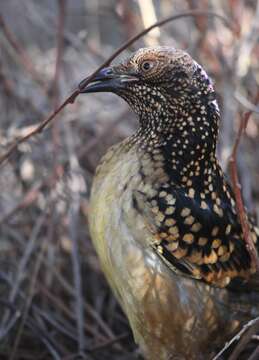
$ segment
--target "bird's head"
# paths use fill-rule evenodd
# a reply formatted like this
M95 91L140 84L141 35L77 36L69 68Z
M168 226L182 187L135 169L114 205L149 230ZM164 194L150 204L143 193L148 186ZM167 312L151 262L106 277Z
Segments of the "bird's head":
M207 122L208 111L218 113L218 109L215 97L215 93L211 81L202 67L195 62L189 54L184 51L170 47L154 47L152 48L144 48L137 51L128 59L120 64L104 68L97 74L86 87L83 80L79 86L82 93L107 92L112 92L118 95L128 102L133 109L139 116L140 122L146 129L146 131L155 131L159 133L168 134L168 132L187 132L192 131L193 127L205 128L201 123ZM217 134L217 122L212 126ZM208 123L208 128L213 125Z

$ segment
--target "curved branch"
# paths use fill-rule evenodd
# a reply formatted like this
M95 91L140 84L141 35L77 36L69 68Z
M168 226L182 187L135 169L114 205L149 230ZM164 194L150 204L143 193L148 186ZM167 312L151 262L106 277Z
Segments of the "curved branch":
M12 144L8 150L0 157L0 166L4 163L17 148L20 144L26 141L33 136L41 132L56 116L66 105L73 103L80 92L94 77L100 70L111 63L116 57L133 43L145 35L153 29L164 25L170 22L180 19L188 17L203 16L209 16L217 18L223 22L227 27L231 29L234 34L238 34L238 30L234 23L232 22L224 16L211 11L206 11L197 9L183 12L166 18L153 24L132 37L128 40L120 47L88 77L81 82L76 90L54 111L50 116L45 119L29 133L22 137Z

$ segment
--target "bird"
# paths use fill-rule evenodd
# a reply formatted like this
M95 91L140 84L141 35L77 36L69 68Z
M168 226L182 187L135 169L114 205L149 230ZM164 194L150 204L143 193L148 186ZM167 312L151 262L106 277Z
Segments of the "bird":
M135 133L109 149L97 167L93 182L90 199L89 224L91 237L107 280L128 318L135 340L147 360L166 360L179 359L198 360L211 359L217 352L244 324L258 313L258 274L247 250L236 208L235 196L228 180L221 167L216 153L221 115L213 82L202 67L185 51L167 46L140 48L126 59L117 64L102 68L86 86L84 79L79 85L80 93L111 92L124 99L138 117L139 125ZM259 230L249 216L251 236L258 251Z

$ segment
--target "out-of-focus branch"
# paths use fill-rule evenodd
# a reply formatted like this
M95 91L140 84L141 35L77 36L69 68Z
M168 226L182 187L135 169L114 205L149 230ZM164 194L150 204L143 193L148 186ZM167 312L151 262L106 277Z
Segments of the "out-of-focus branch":
M54 75L53 79L52 94L53 109L57 108L59 101L59 83L61 71L62 60L64 48L64 29L65 25L66 5L66 0L58 0L59 12L57 31L57 43L56 58ZM54 172L58 171L56 165L58 147L60 143L60 136L58 127L56 122L52 128L52 135L54 151L53 152L53 158Z
M7 25L1 13L0 14L0 28L2 28L3 32L4 35L16 53L18 54L19 60L22 65L31 75L34 80L46 90L46 85L38 73L26 52L25 51L16 38Z
M246 245L247 250L251 258L252 266L255 269L259 271L259 263L257 251L254 244L251 236L249 224L248 219L242 199L241 186L239 182L237 167L237 155L238 147L240 143L242 136L245 131L250 117L253 111L251 111L245 113L241 119L240 124L237 135L229 162L230 166L230 170L236 202L236 208L239 219L241 225L244 238ZM259 90L255 99L255 105L259 100Z
M19 211L26 208L36 201L37 197L38 199L39 192L44 183L45 182L40 182L30 189L24 196L22 200L9 211L1 217L0 218L0 225L6 222L8 222L9 217L10 218Z
M211 16L219 19L228 27L235 33L236 29L235 25L225 17L221 15L214 12L199 10L197 9L184 12L171 16L155 23L147 28L143 30L136 35L132 37L128 40L120 47L103 63L88 77L80 83L78 88L47 118L40 123L35 129L25 136L20 138L14 143L11 146L7 152L0 157L0 165L9 158L9 157L17 148L20 144L26 141L31 137L42 131L56 116L67 104L73 103L80 92L94 77L101 69L108 65L123 51L133 43L142 37L153 29L164 25L170 22L183 18L187 17L200 16Z
M252 103L240 93L237 90L234 95L235 99L244 107L249 111L259 114L259 107L255 105Z
M59 10L59 14L57 32L57 47L56 56L55 69L54 73L52 89L53 102L53 106L55 109L58 105L59 93L59 81L61 70L61 66L64 48L64 27L65 23L66 7L66 0L58 0Z
M239 340L241 337L248 329L253 328L258 328L259 321L259 317L258 317L254 319L253 319L243 326L241 330L228 342L225 345L220 351L220 352L215 355L212 360L217 360L221 359L221 357L225 352L226 350L230 348L230 347L234 342Z
M215 12L201 10L197 9L198 10L192 10L180 13L169 17L157 22L143 30L129 39L119 48L101 65L87 78L80 83L79 88L80 90L85 87L102 68L109 65L119 54L127 48L133 43L138 40L152 30L157 27L159 27L176 20L187 17L200 16L211 16L219 19L230 29L231 29L234 34L236 34L238 30L235 24L224 16L219 14Z
M78 159L75 153L74 142L69 130L67 127L66 135L67 151L68 151L70 170L71 168L70 191L71 197L68 215L69 219L68 231L72 244L71 258L74 282L74 304L75 302L74 310L76 319L78 340L78 353L83 353L86 344L84 330L84 315L83 300L82 279L80 269L81 261L79 245L79 235L78 237L80 202L80 187L83 185L79 185L80 171L80 167Z
M259 0L257 0L257 3L254 17L249 31L240 43L238 54L237 65L237 72L240 77L244 76L247 72L249 68L250 59L250 55L259 37Z
M21 339L24 327L26 323L26 320L28 316L30 308L32 304L32 300L35 293L36 283L41 265L43 260L43 256L48 239L46 236L43 241L40 245L40 247L35 263L33 271L30 281L28 296L26 299L21 321L15 338L14 345L9 358L10 360L14 360L16 357L17 350ZM31 242L36 244L37 233L41 228L45 222L48 209L47 206L45 211L39 219L35 227L35 230L33 234L35 239ZM22 270L19 274L23 274ZM25 264L22 261L21 264Z
M154 5L152 0L138 0L138 4L139 6L142 19L144 26L147 27L153 23L157 21L156 13ZM152 46L158 45L158 40L160 35L160 31L159 28L155 28L147 37L146 41L147 45Z
M45 119L37 126L30 132L24 136L20 138L10 146L10 147L0 158L0 165L4 163L9 157L17 148L18 146L26 141L33 136L43 131L47 126L56 116L62 109L66 107L66 105L74 102L76 97L78 96L80 92L79 90L75 90L51 115Z

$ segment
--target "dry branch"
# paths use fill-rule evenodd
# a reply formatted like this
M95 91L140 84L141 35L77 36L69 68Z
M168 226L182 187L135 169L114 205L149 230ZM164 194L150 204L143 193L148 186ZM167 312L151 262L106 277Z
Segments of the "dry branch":
M237 135L229 162L230 166L230 170L233 187L234 192L236 201L236 208L239 219L241 225L245 243L246 243L246 247L251 259L253 269L259 271L259 263L257 251L251 236L250 229L246 212L243 202L241 190L241 186L239 182L237 166L237 155L238 147L240 143L242 136L245 131L250 117L253 111L247 111L241 119ZM255 105L259 100L259 90L255 99Z
M18 55L18 58L20 62L23 66L37 83L43 87L46 91L46 84L45 84L35 68L34 64L31 61L29 57L19 42L14 35L10 30L5 21L1 13L0 14L0 28L2 28L4 34L7 40Z
M59 101L59 83L61 71L62 64L62 60L64 49L64 31L65 27L66 5L66 0L58 0L59 12L58 20L57 35L57 46L56 55L55 68L54 75L52 83L53 83L52 88L52 94L53 109L57 108ZM54 172L58 171L56 167L57 154L57 150L60 143L60 137L59 130L55 122L52 128L52 135L54 151L53 153L54 161L53 159L54 168Z
M133 43L142 37L153 29L164 25L175 20L187 17L202 16L211 16L219 19L229 28L235 33L236 29L235 25L229 20L225 17L214 12L199 10L198 9L180 13L169 17L157 22L154 24L143 30L136 35L132 37L128 40L120 47L104 62L88 77L80 83L78 88L47 118L41 123L31 132L25 136L20 138L16 142L12 144L8 151L0 157L0 165L4 163L9 157L17 148L20 144L26 141L31 137L41 132L56 116L66 105L73 103L80 92L94 77L101 69L108 65L123 51L127 48Z

